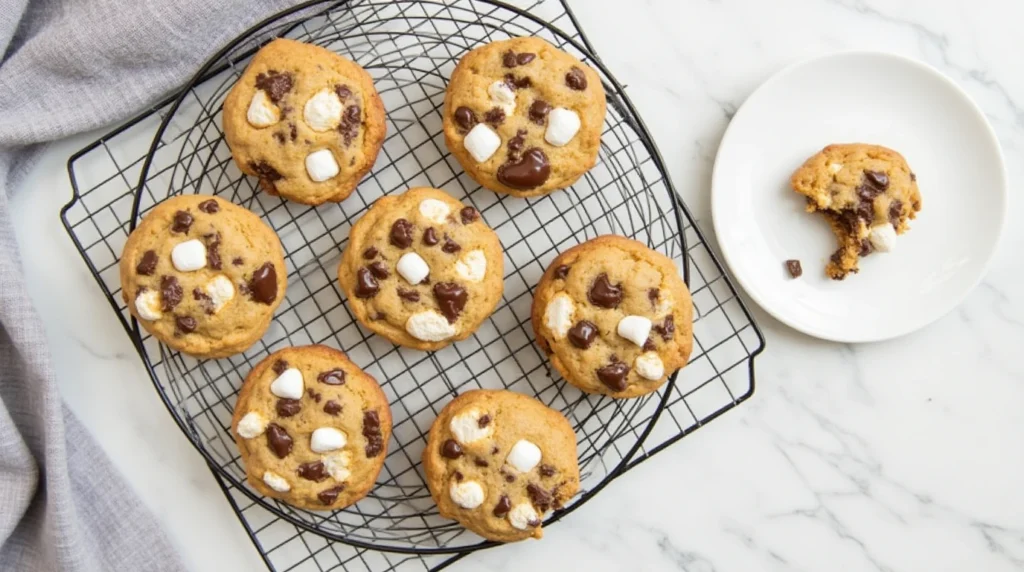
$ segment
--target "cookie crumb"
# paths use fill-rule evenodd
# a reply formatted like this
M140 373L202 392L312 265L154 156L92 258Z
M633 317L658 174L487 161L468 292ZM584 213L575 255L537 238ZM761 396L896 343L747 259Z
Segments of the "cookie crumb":
M785 261L785 266L792 278L799 278L802 274L802 269L801 262L796 259L790 259Z

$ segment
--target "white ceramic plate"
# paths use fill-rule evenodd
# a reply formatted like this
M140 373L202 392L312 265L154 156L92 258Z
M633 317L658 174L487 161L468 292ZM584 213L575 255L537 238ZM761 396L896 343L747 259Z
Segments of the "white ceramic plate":
M1007 187L1002 153L991 127L967 94L938 71L913 60L891 54L858 52L830 55L791 66L768 80L745 101L726 130L717 155L712 181L712 213L717 237L726 260L740 284L758 304L781 321L812 336L843 342L877 341L903 335L927 325L953 309L981 279L996 246L1005 219ZM900 236L892 253L874 253L860 261L860 272L837 282L825 277L824 266L837 245L822 214L804 212L804 199L788 187L791 173L828 143L877 143L902 153L917 176L923 207L908 233ZM792 280L783 265L786 259L800 259L803 277Z

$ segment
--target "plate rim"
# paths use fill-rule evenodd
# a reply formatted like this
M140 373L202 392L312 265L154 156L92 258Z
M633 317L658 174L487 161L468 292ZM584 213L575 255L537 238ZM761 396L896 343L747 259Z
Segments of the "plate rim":
M931 65L909 56L897 53L878 50L842 50L798 60L785 66L760 83L743 101L725 129L715 155L711 179L711 212L716 242L730 273L744 292L763 310L777 320L793 329L815 338L842 343L866 343L883 341L902 337L922 329L944 317L957 308L987 275L1004 233L1008 214L1008 173L1002 146L993 127L975 100L955 81ZM1000 202L995 238L984 257L979 271L969 286L933 315L881 335L845 335L824 330L791 319L767 302L757 291L749 287L747 279L734 269L734 261L725 242L719 239L718 227L722 225L720 211L723 198L717 189L721 188L720 158L730 139L738 120L749 112L751 101L768 88L784 80L796 70L831 59L849 57L884 58L912 67L935 77L963 99L984 128L983 132L994 146L998 169L999 188L996 195Z

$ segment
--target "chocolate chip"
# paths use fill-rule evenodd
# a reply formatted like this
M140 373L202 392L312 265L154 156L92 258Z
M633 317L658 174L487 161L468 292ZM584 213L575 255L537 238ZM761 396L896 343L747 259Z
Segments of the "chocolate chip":
M573 66L565 76L565 84L571 89L578 91L582 91L586 89L588 83L583 70L575 66Z
M600 368L596 372L599 380L606 386L614 391L623 391L627 386L626 382L629 371L629 366L623 362L613 361L613 362Z
M586 320L581 320L568 330L567 336L572 345L580 349L588 349L597 335L598 329L594 323Z
M235 266L240 266L245 263L241 257L236 257L232 260L232 264Z
M280 360L276 360L272 367L272 369L276 374L280 375L289 368L289 364L287 361L278 359Z
M297 472L299 476L305 479L316 482L321 482L329 476L322 461L306 462L299 465Z
M527 487L527 492L531 502L536 509L542 513L550 509L552 502L551 494L538 485L531 483Z
M882 190L870 185L859 185L856 190L858 197L863 201L872 201L877 196L883 192Z
M162 276L160 286L162 302L162 311L166 312L170 311L181 302L183 295L183 290L177 278L173 276Z
M515 59L516 63L520 66L525 65L529 63L535 59L536 55L532 53L518 53Z
M660 297L660 289L656 288L650 288L647 293L652 306L656 310L658 301Z
M373 315L371 319L377 321L386 319L386 314L378 311Z
M552 108L550 104L543 100L538 99L533 102L529 108L528 114L530 121L538 125L544 125L548 115Z
M279 416L284 417L290 417L300 412L301 408L301 401L297 399L281 398L276 402L276 411Z
M453 474L453 478L458 482L460 482L463 480L464 476L460 471L456 470Z
M492 446L491 453L493 455L497 455L499 452L499 448L495 445L496 446Z
M384 263L379 261L374 261L376 262L371 263L368 267L373 276L379 279L385 279L389 277L390 273Z
M343 369L338 368L320 373L317 377L318 382L336 386L344 385L346 380L346 375Z
M214 314L214 309L211 297L204 293L198 288L194 288L192 292L193 297L203 308L206 314L210 315Z
M438 283L433 286L433 292L442 314L446 317L449 323L453 324L461 313L465 306L468 299L468 295L464 287L456 283Z
M398 296L404 300L411 302L418 302L420 299L420 295L417 291L413 290L409 290L399 287L397 291Z
M337 416L341 412L342 408L341 404L334 400L329 400L324 404L323 411L332 416Z
M490 423L492 419L489 414L485 414L478 419L478 427L482 429L483 428L487 427Z
M210 199L200 203L198 207L200 211L210 214L214 214L218 212L220 208L218 203L215 199Z
M478 123L478 118L473 110L465 106L461 106L454 112L454 121L461 129L468 132L470 130Z
M177 233L187 234L194 220L191 214L186 211L179 210L174 214L171 230L172 232Z
M916 182L917 179L916 174L915 175L912 171L910 174L910 178L912 182Z
M344 485L342 484L325 490L320 492L317 497L322 505L327 506L334 503L339 495L344 489Z
M469 224L476 221L479 217L479 213L474 207L470 206L466 206L460 210L460 216L462 224Z
M351 96L352 92L347 85L335 85L334 90L339 99L344 100Z
M286 142L286 137L284 133L280 132L275 132L274 131L273 136L278 143L282 145Z
M284 428L271 422L267 427L266 432L268 440L268 444L278 458L285 458L291 452L293 445L293 441Z
M501 474L503 475L504 479L507 483L511 483L515 481L516 477L513 475L509 473L502 471Z
M475 458L474 460L474 464L478 467L484 468L489 467L489 465L487 461L479 458Z
M556 470L552 465L546 464L542 464L539 468L539 472L542 477L550 477L555 474Z
M422 240L424 244L428 246L432 246L436 245L439 241L439 239L434 228L433 227L429 227L424 231Z
M289 123L289 137L292 142L296 141L297 137L297 127L295 123Z
M841 265L843 256L845 249L840 246L830 257L830 259L834 264Z
M503 66L509 68L516 67L517 63L517 59L515 53L509 50L503 53L502 60Z
M874 250L873 246L869 240L865 238L861 240L859 251L859 256L863 257L871 254Z
M802 274L802 267L800 261L795 259L785 260L785 264L788 271L792 278L799 278Z
M358 134L358 131L361 124L361 109L359 105L353 104L346 108L341 122L338 129L342 135L345 146L350 146Z
M495 517L499 518L503 518L510 512L511 508L511 503L510 498L506 495L502 495L494 508L492 512Z
M375 411L365 411L363 417L363 425L362 434L367 439L367 443L365 447L365 453L368 458L374 457L380 454L384 448L384 443L378 413Z
M448 439L443 444L441 450L441 455L446 458L453 459L457 459L463 455L463 450L460 444L453 439Z
M446 253L452 254L461 250L461 246L450 238L446 236L444 245L442 247L442 251Z
M311 388L307 388L306 392L308 396L312 399L317 403L320 403L322 397L322 393L316 392Z
M883 172L865 170L863 174L865 181L875 188L883 191L887 189L889 185L889 178L887 174Z
M571 266L565 265L560 265L555 269L554 274L554 278L564 280L568 275Z
M497 169L497 178L502 184L515 189L530 189L542 185L550 175L551 168L547 157L541 149L533 147L527 150L519 160L506 162Z
M283 177L275 168L268 164L264 159L258 162L250 161L249 166L252 171L254 171L261 180L271 183L271 188L273 182L283 179Z
M489 124L495 127L499 126L505 121L506 117L504 110L498 107L494 107L486 112L484 115L484 121Z
M371 260L377 256L379 252L377 248L370 246L369 248L365 249L362 255L364 259Z
M888 217L890 222L894 228L897 228L899 224L900 216L902 212L902 203L899 199L894 199L890 204L888 213Z
M197 326L197 322L195 318L188 316L179 316L175 318L176 332L185 334L194 332Z
M413 241L412 231L413 229L412 224L407 219L399 218L392 225L389 238L392 245L402 249L410 247Z
M527 134L527 131L523 129L519 129L514 137L510 138L507 145L509 150L509 155L510 159L519 159L519 153L523 148L525 144L525 138Z
M671 340L674 336L675 327L674 324L674 319L673 315L668 315L660 325L656 325L651 329L659 334L666 341Z
M286 72L282 73L274 70L269 70L265 73L261 73L256 76L255 87L265 91L270 100L276 104L290 91L293 85L292 75Z
M617 308L621 302L623 297L623 293L621 284L612 285L606 273L601 273L595 280L588 294L588 298L591 303L597 306L610 309Z
M515 90L529 87L533 84L529 77L524 77L516 78L513 74L509 73L504 76L504 82L511 90Z
M355 291L356 297L365 299L374 297L379 292L379 284L372 274L366 267L357 269L357 281Z
M207 244L207 264L211 269L218 270L222 269L222 262L219 249L222 240L219 232L215 234L204 235L204 238Z
M254 301L268 305L274 302L277 296L278 287L276 269L272 262L266 262L254 272L247 285L251 297Z
M657 348L652 338L648 337L645 341L644 345L642 346L642 350L646 352L653 351Z
M136 272L140 275L148 276L153 274L158 261L158 256L154 250L147 250L143 255L136 267Z

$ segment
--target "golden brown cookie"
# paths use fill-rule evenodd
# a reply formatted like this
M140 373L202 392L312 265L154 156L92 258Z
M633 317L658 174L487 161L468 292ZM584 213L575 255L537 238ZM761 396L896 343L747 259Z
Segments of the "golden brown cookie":
M636 241L616 235L604 235L576 246L559 255L547 269L535 292L532 310L532 322L537 341L559 373L569 382L584 391L624 398L647 394L660 388L672 373L687 364L692 348L692 304L690 295L672 260Z
M201 195L183 195L167 199L152 209L127 239L120 261L120 277L122 296L130 312L144 329L172 348L197 357L209 358L224 357L244 351L264 334L286 291L287 275L281 244L273 230L252 212L216 197Z
M261 361L248 375L238 395L231 426L250 485L262 494L308 510L335 510L351 505L367 495L374 485L385 459L393 422L387 400L374 378L357 367L340 351L320 345L281 349Z
M791 176L791 187L806 198L808 212L822 211L828 219L839 245L826 267L826 275L840 281L849 274L858 272L858 259L874 252L887 252L892 250L896 236L909 230L909 222L921 208L921 198L915 176L900 153L881 146L864 144L832 144L810 158Z
M503 256L499 240L473 207L465 206L441 190L423 187L411 189L402 195L380 197L353 227L338 272L339 282L357 319L365 326L395 343L420 350L435 350L470 336L493 311L501 297L503 289Z
M340 201L349 196L373 165L384 138L386 129L383 105L368 73L355 63L322 47L286 39L276 39L259 50L226 98L223 113L223 130L235 162L244 173L259 177L264 190L296 202L311 205Z
M460 395L446 406L432 425L423 458L426 481L442 516L454 519L470 530L490 540L507 542L542 536L541 523L547 511L560 508L580 489L575 433L566 418L533 398L509 391L473 390Z
M446 92L443 125L447 146L468 174L481 185L494 191L520 197L538 196L569 186L596 164L606 110L606 100L600 77L593 69L540 38L523 37L493 42L469 52L461 59L453 73Z

